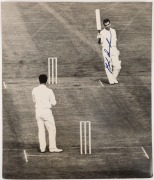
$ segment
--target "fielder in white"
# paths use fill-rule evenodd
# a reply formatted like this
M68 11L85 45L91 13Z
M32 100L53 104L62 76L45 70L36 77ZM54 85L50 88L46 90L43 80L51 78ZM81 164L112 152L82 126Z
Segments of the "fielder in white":
M34 88L32 92L33 103L34 102L35 102L35 106L36 110L35 109L38 128L38 135L40 147L40 152L42 152L42 153L46 151L46 142L45 131L45 127L47 128L49 136L49 152L62 152L62 149L58 149L56 145L56 128L54 118L51 109L53 105L56 105L56 101L55 96L52 90L46 87L47 80L47 76L45 74L41 74L39 77L40 86Z
M120 52L119 51L117 48L117 38L115 29L112 29L111 26L110 21L109 19L105 19L103 22L104 28L97 36L97 39L99 39L98 43L99 42L100 42L102 46L102 52L104 59L105 71L108 78L110 84L116 84L118 83L117 78L121 68L121 61L119 59Z

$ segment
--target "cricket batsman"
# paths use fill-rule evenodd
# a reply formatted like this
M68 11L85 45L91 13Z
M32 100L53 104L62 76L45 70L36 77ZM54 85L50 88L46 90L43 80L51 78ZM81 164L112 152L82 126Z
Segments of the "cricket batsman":
M111 28L111 24L109 19L106 19L103 21L104 29L100 31L97 36L98 42L98 43L102 45L102 52L104 59L105 70L107 77L109 81L109 84L118 84L118 82L117 78L121 68L121 61L119 59L120 52L119 51L117 48L117 38L115 29Z
M41 74L39 77L39 79L40 85L34 88L32 92L33 103L34 102L35 104L35 106L36 110L35 109L36 114L36 118L38 126L38 136L40 147L40 152L42 153L46 152L46 138L45 127L48 131L49 137L49 152L60 152L64 151L62 149L58 149L56 145L56 129L54 117L52 113L52 106L56 105L56 101L54 93L52 89L47 88L46 84L47 82L47 77L45 74Z

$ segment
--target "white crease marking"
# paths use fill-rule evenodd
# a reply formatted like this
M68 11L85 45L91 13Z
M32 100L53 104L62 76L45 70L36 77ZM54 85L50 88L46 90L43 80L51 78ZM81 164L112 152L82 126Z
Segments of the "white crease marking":
M149 159L149 157L147 153L143 147L141 147L146 157Z
M99 80L100 83L102 87L104 87L103 83Z
M26 162L28 162L28 160L26 150L24 150L24 154Z
M3 83L5 90L7 87L4 81Z

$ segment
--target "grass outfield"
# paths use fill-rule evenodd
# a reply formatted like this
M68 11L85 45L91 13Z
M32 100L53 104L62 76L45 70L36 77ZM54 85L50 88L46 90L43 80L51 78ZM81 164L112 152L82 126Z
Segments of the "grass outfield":
M131 84L123 86L122 83L114 87L104 84L103 88L98 79L93 78L89 80L85 78L76 79L72 78L59 78L59 85L49 85L54 91L58 102L57 106L53 108L53 113L55 118L57 129L57 143L58 147L63 148L64 152L60 154L53 154L47 153L42 155L38 151L37 128L34 111L34 106L31 99L31 89L38 84L32 80L31 82L22 84L22 82L6 84L7 88L3 92L4 111L3 116L4 136L3 140L4 156L4 164L3 169L4 177L9 178L74 178L106 178L145 177L149 177L151 173L150 171L152 154L151 145L151 135L150 110L150 94L147 88L151 83L147 81L145 85L141 83L135 86L132 85L134 80L130 79ZM79 121L91 120L92 124L92 155L80 155L79 134ZM25 162L23 150L26 150L28 157L28 163ZM144 148L149 158L146 157L142 147ZM12 167L16 165L16 172ZM48 168L43 168L45 163ZM146 93L146 96L140 93ZM65 84L68 80L70 83ZM10 160L13 163L9 164ZM136 164L135 169L133 164ZM38 173L38 168L41 173Z
M7 87L3 86L3 177L9 179L75 179L116 178L148 178L152 176L152 150L151 127L151 37L152 3L146 3L45 3L22 3L2 3L2 29L3 81ZM32 89L38 85L37 76L42 73L47 73L47 58L51 56L57 56L58 60L58 85L48 85L54 92L57 100L57 104L53 109L57 130L57 146L65 151L58 154L49 153L41 154L38 151L37 124L35 118L35 111L31 96ZM105 75L103 61L101 53L101 47L97 45L96 35L95 8L101 8L101 16L110 18L113 26L117 30L118 42L118 46L121 52L120 57L122 61L122 70L119 77L119 84L113 86L109 85ZM79 123L81 120L85 121L89 120L92 124L92 155L80 155ZM25 150L28 160L26 163L24 151Z
M112 26L117 30L118 46L121 52L120 58L122 61L122 65L123 69L121 74L127 75L147 72L151 72L151 46L152 32L151 28L152 16L152 8L151 3L70 3L2 3L2 23L3 59L3 78L9 78L9 79L21 77L26 78L35 78L41 73L47 71L47 58L53 56L58 56L58 76L63 77L79 77L105 75L103 61L101 51L101 47L97 44L96 35L97 35L95 13L95 8L100 8L102 18L107 17L111 19ZM15 62L16 66L12 66Z

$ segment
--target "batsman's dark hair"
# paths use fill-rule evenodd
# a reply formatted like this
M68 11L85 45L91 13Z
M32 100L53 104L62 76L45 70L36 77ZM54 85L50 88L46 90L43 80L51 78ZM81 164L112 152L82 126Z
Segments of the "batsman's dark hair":
M46 84L47 80L47 75L46 74L42 74L39 76L39 80L40 84Z
M104 19L103 21L103 25L104 24L108 22L110 23L110 20L108 19Z

